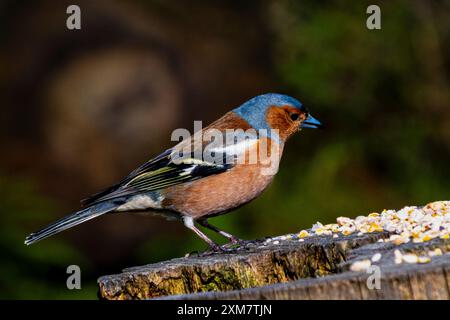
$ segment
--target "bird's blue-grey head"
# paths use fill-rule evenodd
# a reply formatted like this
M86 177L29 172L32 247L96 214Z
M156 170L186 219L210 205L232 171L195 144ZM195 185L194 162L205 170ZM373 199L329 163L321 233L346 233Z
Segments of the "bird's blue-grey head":
M287 95L272 93L268 93L257 96L249 100L234 110L233 111L249 123L254 129L258 130L265 129L270 132L271 127L267 120L268 110L273 107L278 108L287 108L287 113L290 110L299 111L291 113L292 121L296 121L302 114L302 121L298 121L298 128L319 128L323 126L319 121L310 115L306 107L301 102L294 98Z

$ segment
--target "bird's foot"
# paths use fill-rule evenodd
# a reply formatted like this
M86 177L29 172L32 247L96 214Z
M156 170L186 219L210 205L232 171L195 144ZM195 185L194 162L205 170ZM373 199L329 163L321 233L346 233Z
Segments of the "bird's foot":
M233 246L229 246L229 244L224 244L224 245L213 247L215 248L210 248L216 253L235 253L239 246L240 245L236 244Z
M233 244L243 244L247 241L246 240L240 239L236 237L232 237L230 240L230 243Z
M208 249L205 251L201 252L195 251L188 254L185 257L193 256L194 254L200 257L210 256L215 254L226 253L235 253L239 250L244 248L248 245L252 243L252 241L249 241L236 238L232 238L229 243L227 243L223 245L214 244L210 244Z
M201 252L199 252L196 254L200 257L204 257L209 256L216 254L225 253L232 253L236 251L236 249L228 248L223 246L215 245L214 246L210 246L208 250Z
M222 248L229 250L237 250L243 248L245 248L249 241L244 240L234 237L230 239L230 242L222 246Z
M230 239L230 242L223 245L214 244L210 244L209 248L205 251L201 252L195 251L188 254L185 257L193 256L195 254L200 257L208 256L216 254L225 253L235 253L242 249L255 245L257 245L260 241L249 240L245 240L234 237Z

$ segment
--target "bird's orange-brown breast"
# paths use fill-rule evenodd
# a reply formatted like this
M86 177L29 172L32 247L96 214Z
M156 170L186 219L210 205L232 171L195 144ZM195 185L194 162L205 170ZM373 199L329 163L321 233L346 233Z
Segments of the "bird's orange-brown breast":
M268 148L267 156L271 157L270 147L274 148L279 155L283 146L279 146L270 139L265 138L261 138L255 146L247 152L257 152L257 163L249 163L250 156L246 155L244 163L237 164L226 172L219 174L210 176L191 182L170 187L162 191L162 195L164 199L162 203L163 208L171 210L194 217L208 216L220 214L240 206L254 199L268 186L276 172L271 173L268 169L272 164L278 169L279 157L274 156L272 162L270 163L260 161L260 148ZM212 128L220 130L233 129L239 129L246 130L252 128L248 123L233 112L230 112L222 118L204 129Z
M195 218L205 216L211 216L223 213L240 206L256 198L269 184L273 180L273 175L267 175L261 174L261 167L257 164L247 164L243 165L237 165L224 173L211 176L192 182L175 186L168 188L162 192L164 198L163 203L163 207Z

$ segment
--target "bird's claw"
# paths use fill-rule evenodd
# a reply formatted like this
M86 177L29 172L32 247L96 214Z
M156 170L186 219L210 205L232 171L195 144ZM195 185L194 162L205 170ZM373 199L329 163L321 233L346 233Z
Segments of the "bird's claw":
M242 248L245 248L248 243L248 241L236 238L232 238L230 242L226 244L225 244L221 247L229 250L231 250L230 249L235 251Z
M230 246L228 245L230 244L224 244L226 245L217 246L211 249L216 253L232 253L236 251L237 249L236 247Z
M198 256L207 256L215 254L226 253L232 253L236 252L239 248L239 246L238 244L234 244L230 243L229 244L221 245L211 245L209 249L209 250L203 252Z
M203 257L210 256L215 254L226 253L230 253L236 250L233 250L225 248L223 248L223 246L216 245L218 246L210 246L209 249L202 252L198 252L197 255L199 257Z
M223 253L235 253L239 250L245 248L248 244L252 243L252 241L248 241L236 238L232 238L230 242L223 245L213 244L210 245L208 250L207 250L203 252L192 252L195 253L200 257L210 256L211 255ZM191 253L189 256L193 255Z

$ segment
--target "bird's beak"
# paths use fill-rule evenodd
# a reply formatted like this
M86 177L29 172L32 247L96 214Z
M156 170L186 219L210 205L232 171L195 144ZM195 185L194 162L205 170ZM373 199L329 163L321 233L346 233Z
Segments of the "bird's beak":
M308 117L304 120L300 126L300 128L324 128L324 127L321 122L320 122L316 119L310 115L308 115Z

